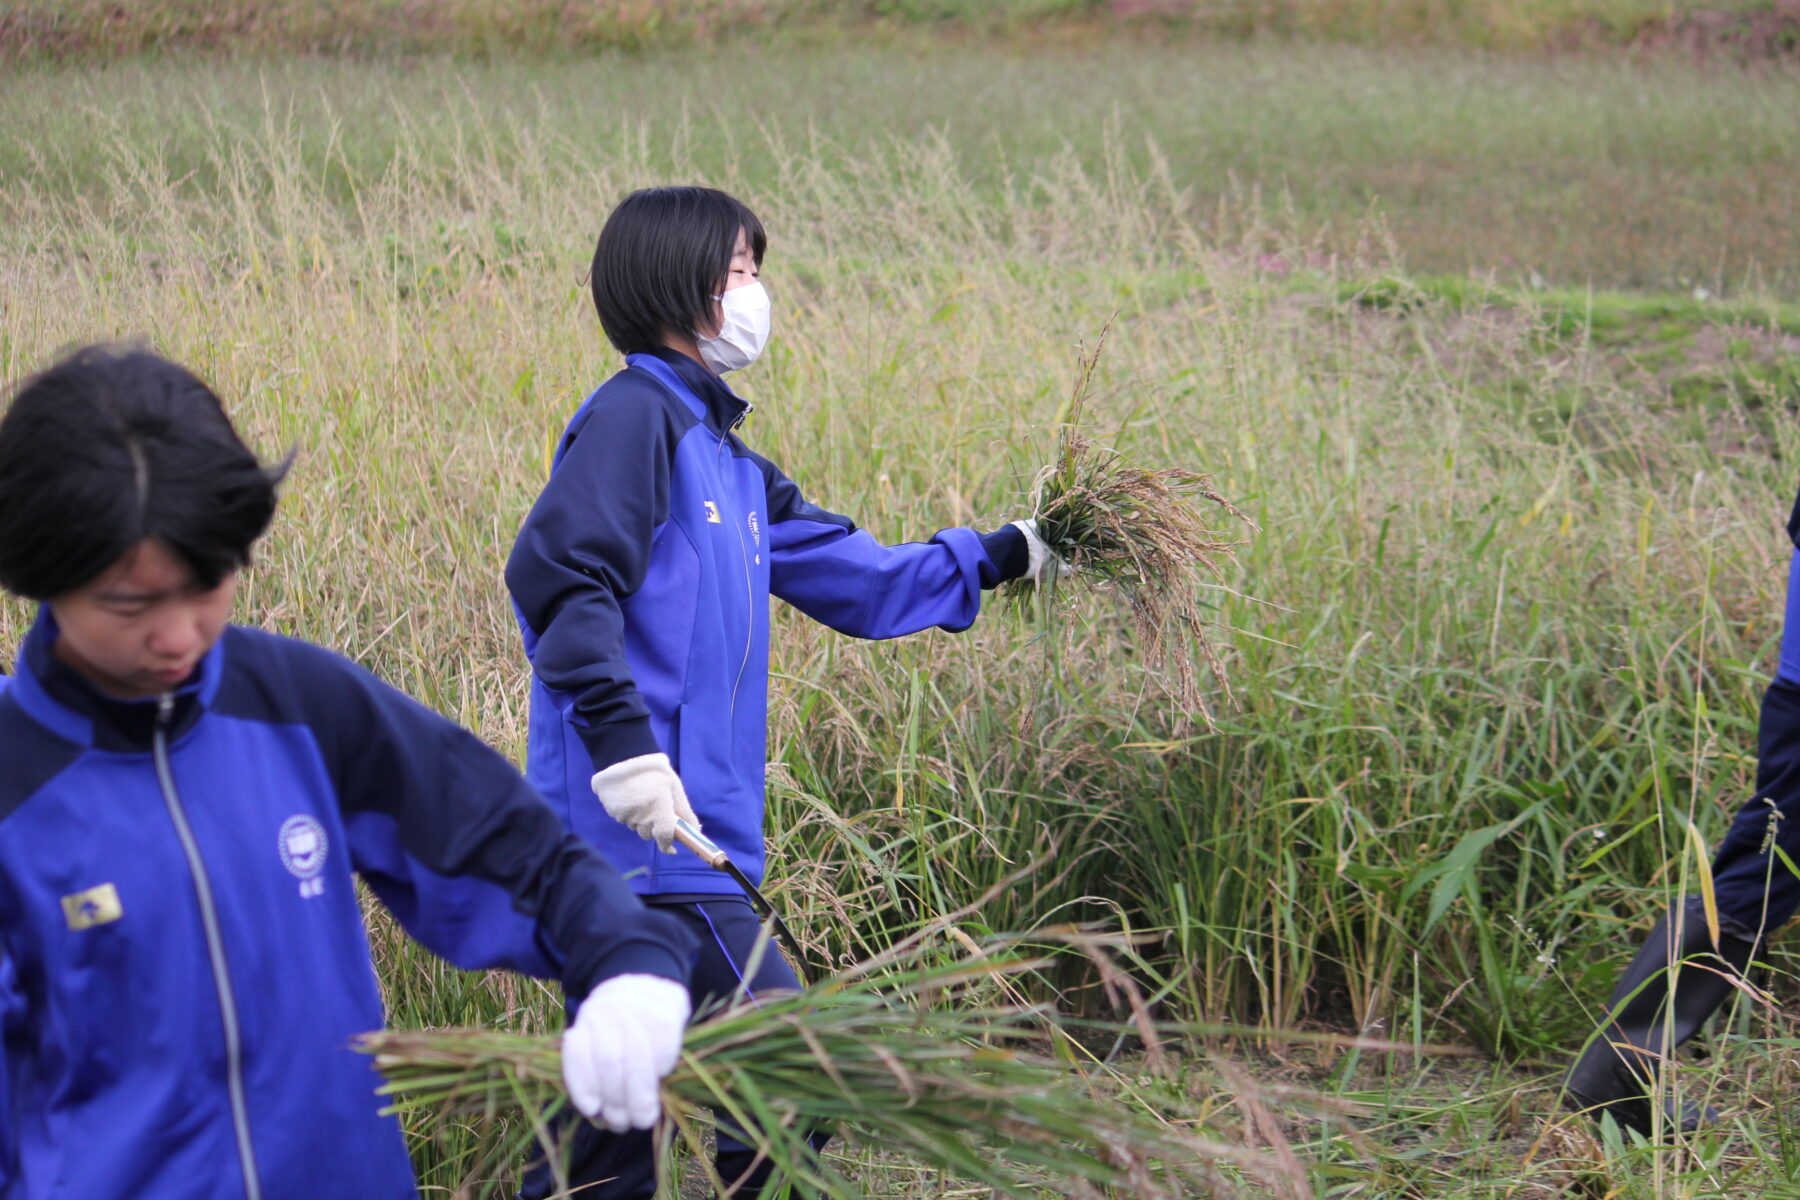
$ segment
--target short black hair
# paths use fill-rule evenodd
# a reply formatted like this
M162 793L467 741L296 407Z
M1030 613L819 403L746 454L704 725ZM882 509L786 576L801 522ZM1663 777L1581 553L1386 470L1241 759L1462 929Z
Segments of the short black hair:
M144 349L91 346L76 351L18 387L0 423L0 588L44 602L87 585L144 539L156 539L186 564L201 587L215 588L230 570L249 565L251 545L266 530L276 508L276 488L293 457L266 468L240 440L215 393L191 372Z
M760 266L766 247L766 232L755 214L739 200L722 191L693 185L647 188L631 193L610 214L598 238L590 278L594 300L605 335L623 353L642 353L661 346L666 333L689 336L713 320L714 302L726 279L740 229L746 234L756 263Z

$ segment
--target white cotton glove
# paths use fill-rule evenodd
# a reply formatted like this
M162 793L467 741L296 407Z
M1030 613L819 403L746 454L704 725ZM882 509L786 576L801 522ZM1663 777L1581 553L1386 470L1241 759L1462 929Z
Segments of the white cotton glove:
M644 974L625 974L606 980L594 988L582 1002L562 1044L562 1075L572 1103L586 1117L616 1132L654 1128L661 1116L660 1082L677 1063L690 1006L687 987L666 978Z
M1042 586L1054 580L1070 577L1075 573L1069 565L1053 552L1037 531L1036 519L1024 519L1011 522L1012 526L1018 528L1024 535L1028 548L1028 564L1025 578L1032 580L1035 585Z
M684 819L699 830L700 824L687 798L682 784L666 755L661 752L637 756L613 764L591 777L591 788L608 814L647 840L653 840L664 853L674 853L673 841L677 819Z

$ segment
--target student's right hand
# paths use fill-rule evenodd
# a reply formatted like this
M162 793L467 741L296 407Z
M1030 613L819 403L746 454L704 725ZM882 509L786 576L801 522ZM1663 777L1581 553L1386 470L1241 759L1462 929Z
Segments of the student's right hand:
M699 830L700 824L687 798L682 784L666 755L660 752L633 757L611 765L592 776L591 787L608 814L646 839L655 841L663 852L672 853L676 821L682 818Z
M661 1115L660 1083L678 1061L690 1005L687 987L666 978L645 974L624 974L598 984L579 1005L575 1020L563 1040L562 1064L564 1081L572 1103L584 1116L617 1132L655 1127Z

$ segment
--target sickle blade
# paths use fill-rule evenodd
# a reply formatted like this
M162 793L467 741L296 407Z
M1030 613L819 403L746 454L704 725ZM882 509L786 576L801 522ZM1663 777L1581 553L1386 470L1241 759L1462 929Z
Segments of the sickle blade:
M804 986L811 984L799 943L775 908L749 879L729 858L725 851L687 820L677 820L675 838L710 866L727 874L738 884L760 916L771 925L786 947L797 975Z

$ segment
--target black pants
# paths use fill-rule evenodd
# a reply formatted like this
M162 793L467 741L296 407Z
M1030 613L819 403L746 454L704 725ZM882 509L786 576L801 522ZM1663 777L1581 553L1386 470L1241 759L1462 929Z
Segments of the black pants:
M1759 718L1756 790L1740 810L1718 847L1712 871L1721 916L1733 921L1751 938L1776 930L1800 907L1800 879L1788 863L1800 863L1800 548L1790 559L1783 633L1776 676L1764 694ZM1800 504L1797 500L1789 530L1800 537Z
M701 948L688 984L694 1011L738 992L763 928L746 898L691 897L645 897L647 902L684 920L696 935ZM577 1123L570 1141L569 1184L578 1200L649 1200L655 1195L655 1155L651 1131L634 1130L618 1135L584 1121ZM727 1186L736 1185L732 1200L751 1200L761 1194L770 1172L766 1162L753 1169L754 1151L722 1130L718 1135L714 1167ZM773 942L764 947L747 991L752 1000L759 992L799 988L799 981ZM541 1200L554 1194L554 1179L547 1166L540 1164L529 1170L519 1200ZM815 1148L824 1146L825 1136L814 1136Z
M1800 881L1787 862L1800 862L1800 683L1779 675L1765 692L1759 726L1758 789L1742 807L1718 847L1712 869L1720 914L1734 921L1751 936L1776 930L1800 907ZM1800 628L1791 623L1786 630L1787 639L1800 639Z

